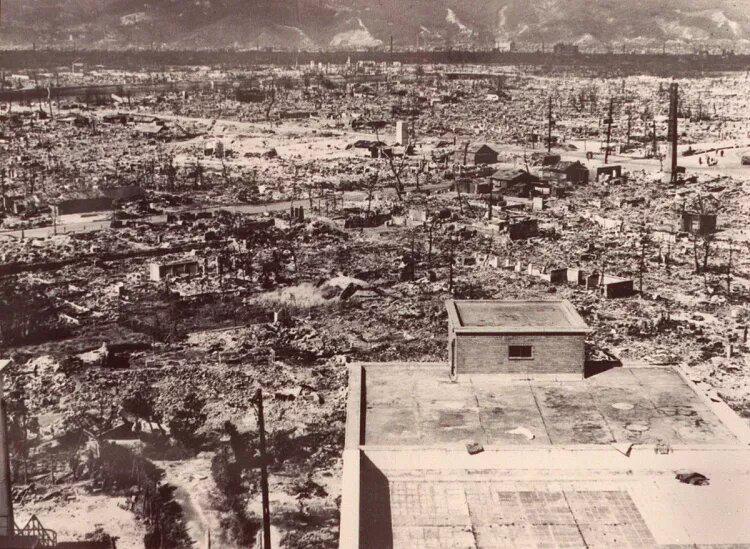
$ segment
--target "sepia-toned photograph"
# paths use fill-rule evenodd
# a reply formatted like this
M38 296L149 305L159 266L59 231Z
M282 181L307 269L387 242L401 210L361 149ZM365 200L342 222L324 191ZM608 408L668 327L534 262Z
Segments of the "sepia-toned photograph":
M259 549L750 548L750 0L0 0L0 549Z

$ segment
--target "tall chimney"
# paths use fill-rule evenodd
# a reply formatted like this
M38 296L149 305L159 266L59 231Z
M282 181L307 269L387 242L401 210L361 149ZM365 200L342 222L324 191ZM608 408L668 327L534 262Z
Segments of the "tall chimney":
M672 83L670 87L669 129L669 135L671 146L671 182L674 183L678 180L677 167L678 122L677 124L678 110L678 83Z

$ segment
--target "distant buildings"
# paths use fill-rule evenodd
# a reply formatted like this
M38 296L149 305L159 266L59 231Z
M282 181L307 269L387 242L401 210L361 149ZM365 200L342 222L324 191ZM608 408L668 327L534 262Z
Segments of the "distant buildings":
M508 41L496 40L495 45L495 50L501 52L516 52L518 48L514 41Z
M554 44L553 51L555 55L575 56L580 54L580 50L578 45L573 44L561 43Z

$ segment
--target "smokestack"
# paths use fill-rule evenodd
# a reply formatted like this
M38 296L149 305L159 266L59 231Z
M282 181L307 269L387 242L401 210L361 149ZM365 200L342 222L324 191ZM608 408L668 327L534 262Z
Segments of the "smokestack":
M678 177L677 170L677 155L678 133L678 124L677 120L678 114L678 83L672 83L669 90L670 96L669 121L669 135L671 146L671 180L673 183L677 181Z

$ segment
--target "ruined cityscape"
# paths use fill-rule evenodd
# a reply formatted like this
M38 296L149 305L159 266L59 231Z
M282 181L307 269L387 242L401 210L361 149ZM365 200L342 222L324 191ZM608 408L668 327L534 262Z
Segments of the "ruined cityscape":
M263 548L750 547L750 55L686 38L677 46L601 51L576 41L474 43L454 10L446 20L459 30L450 43L434 33L417 43L356 35L319 47L235 49L113 48L32 44L0 52L0 548ZM118 23L129 28L142 22L138 10Z

